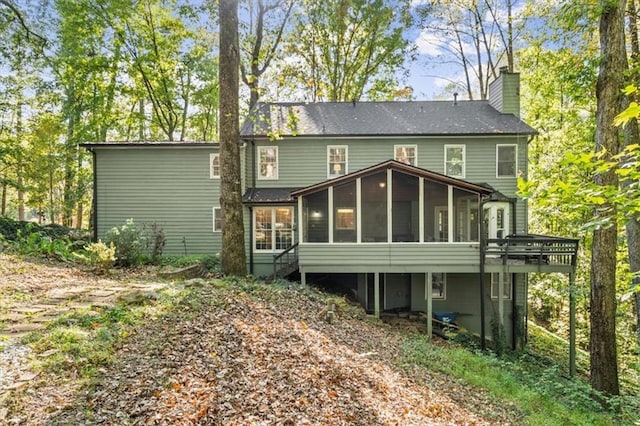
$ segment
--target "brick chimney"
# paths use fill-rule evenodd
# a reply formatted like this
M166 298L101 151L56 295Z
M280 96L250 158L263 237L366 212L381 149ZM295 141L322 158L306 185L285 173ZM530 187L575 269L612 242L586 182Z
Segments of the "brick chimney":
M513 114L517 117L520 117L520 79L518 73L509 73L506 67L501 67L498 78L490 83L489 88L489 104L499 112L507 114Z

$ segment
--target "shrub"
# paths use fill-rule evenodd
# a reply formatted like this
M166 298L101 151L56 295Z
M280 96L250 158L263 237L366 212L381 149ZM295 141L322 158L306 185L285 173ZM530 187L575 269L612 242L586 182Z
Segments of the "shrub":
M166 238L165 233L163 227L156 222L150 224L146 224L142 227L147 231L147 240L149 253L151 257L152 261L157 261L162 254L166 243Z
M116 250L115 254L116 258L115 264L119 266L131 266L139 264L144 260L144 256L146 245L146 238L141 228L136 225L132 219L128 219L125 224L120 227L115 227L108 231L104 242L115 245Z
M116 259L116 248L112 242L107 246L104 242L99 241L96 243L91 243L85 246L85 253L77 254L76 255L81 261L92 268L95 273L100 274L106 274L110 268L114 266Z
M65 238L56 239L48 236L38 230L38 225L27 226L27 231L25 236L22 230L17 230L17 239L15 245L15 249L21 254L35 256L41 256L60 260L66 262L70 262L74 259L73 252L73 243L69 240Z

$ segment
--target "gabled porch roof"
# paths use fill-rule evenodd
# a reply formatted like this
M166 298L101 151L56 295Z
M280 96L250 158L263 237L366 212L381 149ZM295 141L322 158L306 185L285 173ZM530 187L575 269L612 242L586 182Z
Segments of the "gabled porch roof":
M450 185L483 195L488 195L494 192L494 189L484 185L476 184L460 179L454 178L435 172L403 163L393 160L389 160L378 164L346 175L321 182L307 187L292 191L291 196L295 198L326 189L326 188L367 176L389 169L394 170L411 175L424 178L448 185Z

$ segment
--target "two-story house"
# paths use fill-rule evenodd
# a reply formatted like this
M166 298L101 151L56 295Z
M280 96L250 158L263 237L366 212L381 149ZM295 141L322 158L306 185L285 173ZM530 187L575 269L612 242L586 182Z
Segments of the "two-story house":
M245 230L248 268L254 276L286 275L297 270L303 283L328 280L350 291L370 313L378 315L385 310L397 310L456 313L458 324L485 338L493 319L502 325L511 344L526 334L527 273L540 271L573 273L577 240L528 235L526 202L516 198L518 176L527 176L527 144L537 132L519 119L519 75L504 72L491 84L489 101L435 101L307 103L264 103L253 110L241 129ZM210 143L104 143L83 145L94 153L94 221L96 238L102 238L108 230L132 218L139 223L156 222L164 227L167 239L165 254L217 253L221 248L219 145Z

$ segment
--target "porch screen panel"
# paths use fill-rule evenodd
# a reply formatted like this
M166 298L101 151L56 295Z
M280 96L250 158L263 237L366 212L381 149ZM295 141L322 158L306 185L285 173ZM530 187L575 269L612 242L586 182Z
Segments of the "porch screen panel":
M424 183L424 242L447 242L449 229L448 218L448 186L425 178Z
M475 242L479 241L479 216L478 212L479 198L478 194L454 187L453 193L454 219L454 241L459 242Z
M303 242L329 242L328 217L328 191L324 190L318 192L303 196L303 209L304 231Z
M356 221L356 182L352 181L344 184L335 186L333 190L334 219L333 242L357 242Z
M387 242L387 189L386 170L373 175L361 178L362 242Z
M419 178L402 172L394 171L392 175L392 234L393 242L419 242Z

